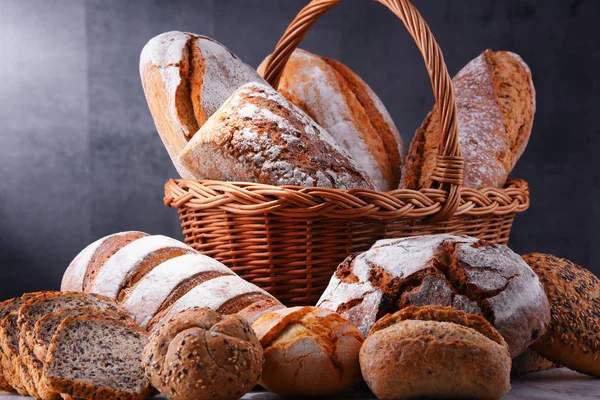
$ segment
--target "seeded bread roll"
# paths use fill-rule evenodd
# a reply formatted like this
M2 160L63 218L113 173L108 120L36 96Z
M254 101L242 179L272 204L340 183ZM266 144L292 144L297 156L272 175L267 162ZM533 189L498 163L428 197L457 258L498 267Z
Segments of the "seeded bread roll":
M373 188L373 183L364 170L350 158L349 154L338 145L330 135L307 115L269 86L255 83L251 83L243 86L234 93L197 133L180 154L180 162L197 179L253 182L276 185L314 186L340 189L363 188Z
M547 254L533 253L522 257L539 276L550 301L551 311L551 319L548 329L544 335L532 345L532 349L548 359L556 363L588 375L600 377L600 281L594 274L571 261Z
M261 385L270 391L285 397L325 396L340 393L357 383L360 379L360 371L358 361L358 354L363 338L355 326L340 316L328 310L308 306L288 308L263 315L252 326L264 349L265 361L260 381Z
M160 235L149 235L139 232L123 232L99 239L80 252L64 274L61 290L80 290L102 294L119 303L143 329L152 330L181 310L196 306L208 307L225 314L239 313L249 321L254 321L264 313L284 307L278 300L263 290L243 280L221 263L196 251L182 242Z
M262 347L247 321L237 315L221 315L209 309L195 307L176 314L158 329L153 335L144 350L142 359L147 376L155 387L171 400L215 399L232 400L240 398L257 384L264 360Z
M187 143L207 120L237 88L248 82L265 82L254 69L244 63L221 43L209 38L189 33L171 31L157 36L149 41L143 49L140 58L140 73L145 95L157 129L166 148L175 166L182 177L191 178L179 163L177 156Z
M290 57L280 78L278 90L285 98L304 111L329 133L364 169L374 182L376 188L386 191L396 189L400 181L401 168L405 155L404 143L383 103L371 89L357 74L341 63L297 48ZM260 73L264 67L268 56L258 69Z
M509 174L522 154L529 140L536 106L534 89L530 69L518 55L510 52L486 50L462 69L453 79L453 83L456 101L459 143L465 161L464 186L474 188L504 186ZM437 110L435 106L416 133L410 147L402 177L402 186L411 189L417 189L425 186L432 174L435 166L435 161L441 141Z
M376 396L383 399L406 399L420 397L497 399L505 395L510 389L510 371L511 361L506 343L501 336L484 318L447 307L417 307L411 306L392 315L387 315L375 324L360 351L360 364L364 379Z
M144 347L147 343L147 335L145 331L133 324L110 318L97 316L78 315L67 317L59 326L51 342L43 372L43 384L52 391L66 394L75 398L117 400L142 400L150 397L151 387L142 367L141 356Z
M384 315L408 306L443 305L485 317L503 336L509 345L511 357L516 357L544 333L550 319L550 309L547 297L537 276L521 258L506 246L487 242L466 236L458 236L442 234L383 240L378 241L366 252L348 257L337 269L317 304L340 314L353 322L365 336L374 323Z

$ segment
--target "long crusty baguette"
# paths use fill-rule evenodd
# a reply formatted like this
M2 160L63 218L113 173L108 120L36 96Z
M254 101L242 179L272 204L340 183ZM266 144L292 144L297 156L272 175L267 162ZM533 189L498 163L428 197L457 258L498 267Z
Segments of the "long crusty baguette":
M520 56L510 52L486 50L462 69L453 79L457 108L459 142L465 162L464 186L473 188L490 187L502 187L525 148L529 140L536 106L535 101L535 91L531 77L531 72ZM436 157L441 140L437 110L435 106L416 133L410 147L403 173L402 186L411 189L417 189L427 185L434 169Z
M236 89L248 82L265 82L255 70L244 63L228 49L214 40L206 37L184 32L172 31L154 37L143 48L140 59L140 73L145 95L158 132L175 166L182 177L192 178L179 163L177 156L187 143L207 120Z

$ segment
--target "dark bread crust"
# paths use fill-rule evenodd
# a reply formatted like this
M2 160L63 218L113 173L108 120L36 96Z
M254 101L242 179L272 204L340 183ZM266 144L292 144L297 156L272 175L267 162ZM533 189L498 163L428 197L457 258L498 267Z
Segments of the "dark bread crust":
M479 57L469 63L453 80L456 97L458 119L465 122L464 126L459 124L459 139L465 163L464 186L476 188L485 187L502 187L525 148L529 139L535 111L535 91L531 79L531 72L519 56L510 52L485 50ZM422 188L428 183L435 166L435 161L441 141L441 135L437 107L435 105L416 132L410 147L402 178L402 187L412 189ZM495 147L487 147L482 143L487 143L496 141ZM472 120L485 121L485 124L472 124Z
M44 386L57 393L63 393L76 398L82 398L94 400L145 400L150 396L152 389L149 382L141 392L137 393L127 392L94 385L81 381L74 381L56 376L48 375L48 367L44 367L42 382ZM51 364L54 360L58 351L58 341L62 339L62 332L68 330L72 324L83 323L87 321L95 321L103 323L113 323L129 329L132 333L147 337L147 332L140 328L135 324L107 317L79 315L67 317L60 325L57 329L56 333L51 342L47 357L46 363Z
M568 260L547 254L533 253L522 257L539 276L540 280L544 286L550 302L551 310L551 319L546 333L532 345L532 349L553 362L592 376L600 377L600 280L590 271Z
M147 376L155 387L171 399L177 400L203 398L237 399L252 389L258 381L264 361L262 347L247 321L237 315L222 315L210 309L194 307L181 312L172 317L154 333L144 351L142 359Z
M539 372L556 368L560 368L560 366L545 358L530 348L512 360L511 375L516 376L524 375L532 373Z

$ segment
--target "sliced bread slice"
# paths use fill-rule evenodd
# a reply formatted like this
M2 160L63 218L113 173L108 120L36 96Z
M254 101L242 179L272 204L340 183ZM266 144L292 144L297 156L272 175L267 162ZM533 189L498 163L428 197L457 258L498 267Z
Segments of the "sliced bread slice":
M37 398L42 398L37 389L40 384L41 376L43 368L43 362L36 357L33 351L35 344L34 330L36 322L45 315L62 309L92 306L102 310L110 310L118 312L119 308L115 302L103 296L92 294L77 292L54 292L48 293L44 292L28 300L20 309L18 321L20 331L19 342L19 354L22 362L25 366L30 378L32 385L27 381L25 385L30 394ZM56 393L45 393L48 395L42 400L60 400L60 395Z
M89 399L124 400L147 399L151 393L151 387L142 367L141 356L148 339L147 333L136 325L105 317L80 315L67 317L59 326L51 342L47 355L42 379L43 384L55 392L66 394L70 396Z

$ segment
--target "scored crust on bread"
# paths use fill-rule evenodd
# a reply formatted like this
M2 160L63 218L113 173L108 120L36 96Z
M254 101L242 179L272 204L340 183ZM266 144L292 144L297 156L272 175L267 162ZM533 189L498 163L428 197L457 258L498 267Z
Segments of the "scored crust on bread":
M498 332L482 317L443 307L411 307L397 312L372 330L360 350L360 362L362 374L369 387L378 398L395 398L399 399L439 397L490 399L502 398L510 390L510 374L511 360L506 343Z
M178 171L183 178L191 178L179 163L177 156L198 130L237 88L248 82L266 83L254 69L243 62L221 43L207 37L183 32L174 31L161 34L150 40L142 50L140 58L140 74L146 98L157 129L166 148Z
M51 390L77 398L139 400L148 398L151 392L151 387L144 373L141 362L141 356L147 341L147 333L136 325L107 317L80 315L67 317L59 326L50 344L43 373L43 384Z
M332 395L340 393L357 383L361 379L358 361L358 354L364 339L356 327L350 322L334 312L316 307L307 306L282 309L262 315L252 326L264 350L265 362L260 381L261 386L283 397L296 397L300 398Z
M491 187L503 187L509 175L527 145L530 135L536 106L534 89L530 69L518 55L508 52L487 50L466 65L452 80L456 99L459 143L465 161L464 178L464 186L472 188ZM435 106L416 133L410 147L403 173L402 186L409 189L418 189L426 186L434 170L436 158L441 141L437 108Z
M119 311L117 305L111 300L105 297L94 294L75 292L45 292L37 295L30 299L20 308L18 320L19 330L19 354L21 361L25 366L30 379L25 384L28 392L38 398L42 398L46 400L60 399L59 393L44 391L44 397L39 390L41 383L42 371L44 367L44 360L39 360L35 355L33 351L35 344L35 337L34 333L35 325L40 318L49 313L66 308L84 307L91 306L99 309L106 310Z
M442 234L383 240L377 242L366 252L348 257L337 269L317 305L339 313L354 323L366 337L374 323L386 314L409 306L442 305L484 316L502 335L510 347L511 356L515 357L528 347L543 334L550 319L550 310L547 297L537 276L521 258L504 245L492 244L471 237Z
M522 257L537 274L544 286L550 302L551 312L551 319L546 333L532 345L532 349L551 361L582 373L600 378L600 279L590 271L566 259L547 254L533 253Z
M246 282L221 263L196 251L183 243L161 235L150 236L139 232L124 232L124 233L106 236L114 239L110 241L103 238L91 244L79 254L65 273L63 289L75 286L103 294L120 304L143 329L156 329L166 316L171 315L182 307L201 306L214 307L219 312L228 314L238 313L250 321L254 321L263 313L284 307L279 301L258 287ZM94 274L85 273L93 266ZM229 285L236 289L228 292ZM76 282L76 284L65 284L65 282Z
M252 182L275 185L289 185L343 189L360 188L373 189L373 183L366 173L330 135L302 111L269 86L251 82L238 89L204 125L180 154L180 163L198 179Z
M288 100L304 111L329 133L365 170L372 179L379 190L393 190L399 186L401 169L405 154L404 144L389 114L381 101L370 88L357 74L341 63L297 48L289 59L282 73L277 90ZM258 69L260 73L270 56L268 56Z

